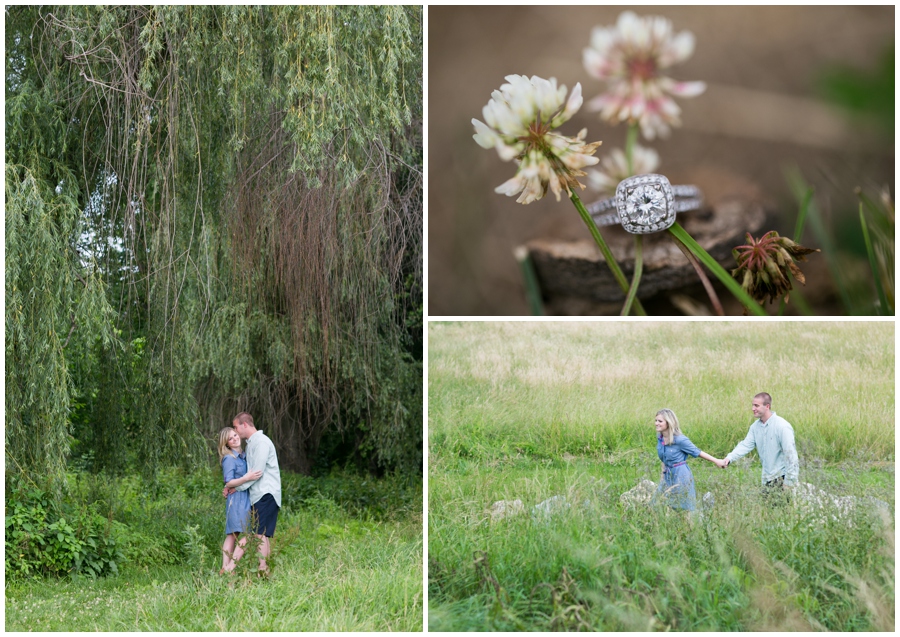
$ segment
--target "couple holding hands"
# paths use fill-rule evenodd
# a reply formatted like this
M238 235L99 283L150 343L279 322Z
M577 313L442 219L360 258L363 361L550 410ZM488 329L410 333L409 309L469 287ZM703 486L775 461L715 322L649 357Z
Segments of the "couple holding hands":
M757 420L752 424L746 437L725 458L720 460L699 449L682 433L676 415L669 409L662 409L656 414L655 427L657 434L657 452L663 466L658 492L672 508L694 511L696 507L696 496L693 475L686 463L688 456L697 457L710 461L721 469L756 449L762 464L762 482L764 494L789 490L798 482L799 466L792 425L771 410L772 397L764 392L753 396L752 411Z

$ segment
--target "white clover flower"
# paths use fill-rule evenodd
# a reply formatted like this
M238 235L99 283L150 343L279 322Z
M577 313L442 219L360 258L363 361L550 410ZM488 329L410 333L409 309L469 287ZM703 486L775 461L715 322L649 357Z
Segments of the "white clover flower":
M579 169L598 163L598 159L592 156L601 142L585 143L586 128L575 137L567 137L551 131L570 119L582 105L581 85L577 84L566 101L566 86L557 86L555 77L548 80L534 76L509 75L505 78L508 82L492 93L492 98L483 109L485 123L472 118L476 133L473 137L482 148L495 148L503 161L517 160L519 167L514 177L495 189L498 193L513 196L519 194L517 202L527 204L542 198L551 189L558 201L563 188L570 194L573 187L585 188L575 179L586 174Z
M608 82L608 91L589 101L588 108L599 112L601 118L612 123L621 121L638 122L646 139L653 139L656 135L667 136L671 126L680 125L680 109L671 96L692 97L700 94L707 88L704 82L679 82L660 74L663 70L692 56L695 43L694 35L687 30L674 35L671 20L658 16L640 17L629 10L620 14L615 27L595 27L592 32L591 46L583 50L583 62L586 69L592 76Z
M636 143L633 148L632 171L628 171L627 160L624 150L618 148L613 149L611 153L602 159L600 169L588 171L588 179L592 189L596 190L603 194L614 194L619 183L623 180L634 175L654 173L659 165L659 155L654 149L642 147Z

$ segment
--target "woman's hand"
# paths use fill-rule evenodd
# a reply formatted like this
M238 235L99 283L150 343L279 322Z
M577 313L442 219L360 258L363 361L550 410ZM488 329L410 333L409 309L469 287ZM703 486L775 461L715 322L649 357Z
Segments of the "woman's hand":
M262 475L262 470L253 470L244 475L245 481L249 481L258 480Z

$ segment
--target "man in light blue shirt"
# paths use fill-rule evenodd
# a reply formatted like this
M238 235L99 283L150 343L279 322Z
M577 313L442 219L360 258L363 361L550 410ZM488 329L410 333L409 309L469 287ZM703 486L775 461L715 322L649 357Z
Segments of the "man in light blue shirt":
M764 392L753 397L752 410L757 419L751 426L747 435L725 458L725 466L756 449L762 464L762 483L766 491L781 490L788 490L797 484L799 477L799 462L795 444L794 433L792 425L771 410L772 397Z
M271 553L271 539L274 535L278 515L281 505L281 488L280 473L275 448L271 440L260 430L256 429L251 415L244 411L234 418L233 427L241 438L247 440L246 453L248 473L257 470L263 472L259 479L245 482L234 490L248 490L251 507L251 518L255 523L255 534L260 541L259 552L259 574L268 575L269 571L266 559ZM244 539L233 552L233 558L235 562L243 555Z

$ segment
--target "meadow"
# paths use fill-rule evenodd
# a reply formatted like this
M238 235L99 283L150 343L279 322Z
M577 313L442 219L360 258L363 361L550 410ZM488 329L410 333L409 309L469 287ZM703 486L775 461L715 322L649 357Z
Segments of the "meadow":
M429 630L892 630L894 626L894 327L892 323L783 322L762 324L744 321L667 323L433 323L429 325L429 522ZM745 435L752 418L749 401L760 390L773 394L773 409L794 425L801 462L800 479L837 496L873 497L888 503L888 512L865 506L846 517L765 505L758 496L760 467L755 453L722 471L701 460L690 460L699 493L710 492L713 508L694 518L663 508L623 506L618 497L643 479L660 480L652 418L660 407L673 408L691 441L715 457L724 457ZM572 506L548 518L532 514L532 506L561 494ZM521 499L524 513L491 521L493 502Z
M283 504L273 545L273 573L267 580L255 576L256 560L242 559L234 576L220 576L224 504L219 491L221 478L211 471L186 474L173 469L160 476L155 487L149 487L136 476L112 479L70 473L67 500L71 506L96 508L107 520L121 556L115 573L94 578L83 575L11 577L8 542L5 599L5 631L418 631L422 629L422 491L420 481L400 478L370 479L343 472L317 479L283 472Z

